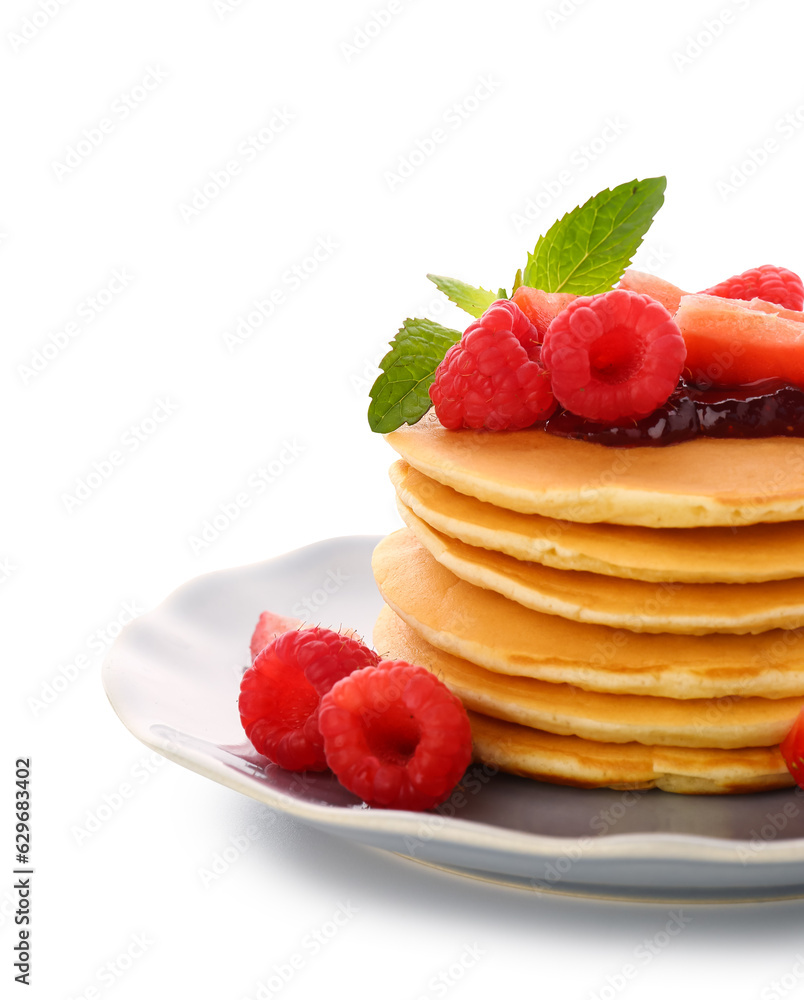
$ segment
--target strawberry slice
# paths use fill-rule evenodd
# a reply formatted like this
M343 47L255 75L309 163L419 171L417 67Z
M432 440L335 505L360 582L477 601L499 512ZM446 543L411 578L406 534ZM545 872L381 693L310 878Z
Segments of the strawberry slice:
M619 283L619 288L649 296L662 304L672 316L677 311L682 296L688 294L677 286L657 276L632 269L626 269Z
M572 302L578 297L568 293L550 293L537 289L525 286L520 286L513 295L512 299L532 323L537 332L536 342L542 344L545 334L552 320Z
M767 378L779 378L804 389L804 315L761 300L744 301L699 294L683 296L675 320L688 347L684 376L699 386L730 386L741 385Z
M283 615L268 611L263 611L260 616L250 642L251 658L253 662L265 647L269 645L275 637L283 633L300 627L302 623L301 619Z
M267 646L278 636L288 631L299 629L310 629L315 627L315 623L305 622L298 618L280 614L267 610L261 613L250 642L251 660L254 661L263 649ZM342 629L342 634L362 643L362 637L353 629Z

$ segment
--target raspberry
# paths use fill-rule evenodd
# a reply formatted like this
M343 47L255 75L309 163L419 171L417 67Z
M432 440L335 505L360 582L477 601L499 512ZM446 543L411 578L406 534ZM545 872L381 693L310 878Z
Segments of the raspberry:
M540 364L536 330L521 310L513 302L501 300L492 304L482 317L467 328L458 344L452 346L437 369L429 392L437 415L443 426L450 429L469 428L484 428L495 431L524 428L548 417L555 407L549 378Z
M246 734L256 750L280 766L289 770L325 770L327 766L318 720L320 698L337 682L354 671L380 662L376 654L354 639L328 629L312 628L284 632L275 638L259 654L242 678L239 701L240 719Z
M757 298L780 305L788 309L799 311L804 307L804 284L799 276L790 270L773 265L765 265L746 271L707 289L701 293L725 298L748 300Z
M555 397L569 411L592 420L607 422L646 416L666 401L676 387L686 357L686 347L678 327L662 305L648 296L619 289L598 295L578 298L551 322L542 349L543 362L550 373Z
M468 717L459 699L439 680L425 669L402 661L383 661L378 669L358 670L336 685L322 700L319 720L327 762L343 785L372 807L427 810L445 800L462 776L471 759L472 743Z
M486 325L489 329L502 330L510 330L527 352L530 360L538 360L539 356L538 347L540 340L538 336L538 331L523 310L513 301L501 299L492 304L476 323Z

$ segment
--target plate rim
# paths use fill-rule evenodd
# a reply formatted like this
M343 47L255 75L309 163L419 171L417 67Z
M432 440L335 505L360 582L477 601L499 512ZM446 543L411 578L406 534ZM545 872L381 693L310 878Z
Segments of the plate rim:
M613 833L587 838L580 836L566 837L514 830L475 820L446 816L435 811L421 812L373 809L363 806L337 806L305 801L261 783L186 745L178 754L170 743L125 710L116 691L118 664L128 635L152 618L158 618L175 598L201 583L293 559L325 547L377 544L382 535L361 534L329 537L262 560L200 573L173 588L162 600L125 627L105 655L101 669L101 678L108 702L126 729L146 746L175 763L300 820L341 833L375 832L418 838L422 822L433 819L426 841L498 852L549 861L566 853L568 846L577 847L579 841L588 840L581 855L584 861L627 861L686 862L696 864L735 865L748 869L757 866L787 865L804 860L804 838L776 841L733 840L696 834L657 832ZM740 855L749 851L749 858Z

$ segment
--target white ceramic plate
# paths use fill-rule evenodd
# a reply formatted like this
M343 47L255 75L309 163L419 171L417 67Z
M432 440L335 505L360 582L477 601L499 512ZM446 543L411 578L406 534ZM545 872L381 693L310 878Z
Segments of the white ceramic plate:
M268 763L249 746L240 727L236 704L240 677L248 661L248 642L259 612L267 608L333 626L350 625L369 637L381 603L370 570L370 555L377 537L347 537L320 542L270 561L202 576L182 586L157 608L127 626L104 663L104 683L110 701L123 723L145 744L174 761L312 825L344 837L476 877L562 893L667 901L780 899L804 896L804 792L791 790L743 796L690 797L659 792L590 791L554 786L472 767L458 793L436 811L423 814L366 808L327 774L294 775Z

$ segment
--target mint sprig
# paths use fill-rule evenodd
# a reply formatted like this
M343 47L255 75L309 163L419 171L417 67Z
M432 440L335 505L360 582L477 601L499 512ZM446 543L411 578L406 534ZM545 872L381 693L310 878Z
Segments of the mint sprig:
M390 344L391 349L380 362L381 373L370 390L371 401L368 411L368 419L372 432L389 433L402 425L416 423L431 407L429 392L436 370L450 346L459 341L462 335L460 331L450 329L430 320L421 318L408 318Z
M533 252L529 254L523 277L523 284L549 292L563 292L586 296L601 293L612 288L631 261L656 213L663 204L666 178L662 176L641 181L635 180L601 192L557 221L538 242Z
M428 273L427 278L455 304L475 318L479 318L498 297L505 297L482 288L473 286L460 280Z
M622 277L664 200L666 178L662 177L635 180L601 192L561 218L539 240L524 269L516 272L512 295L522 284L550 292L593 295L608 291ZM390 346L391 350L379 363L382 371L372 387L368 416L371 430L388 434L402 425L416 423L430 408L429 390L437 368L450 346L459 341L462 333L427 319L406 319ZM428 278L453 302L474 318L479 318L497 298L508 298L503 287L496 293L447 277L429 274Z

